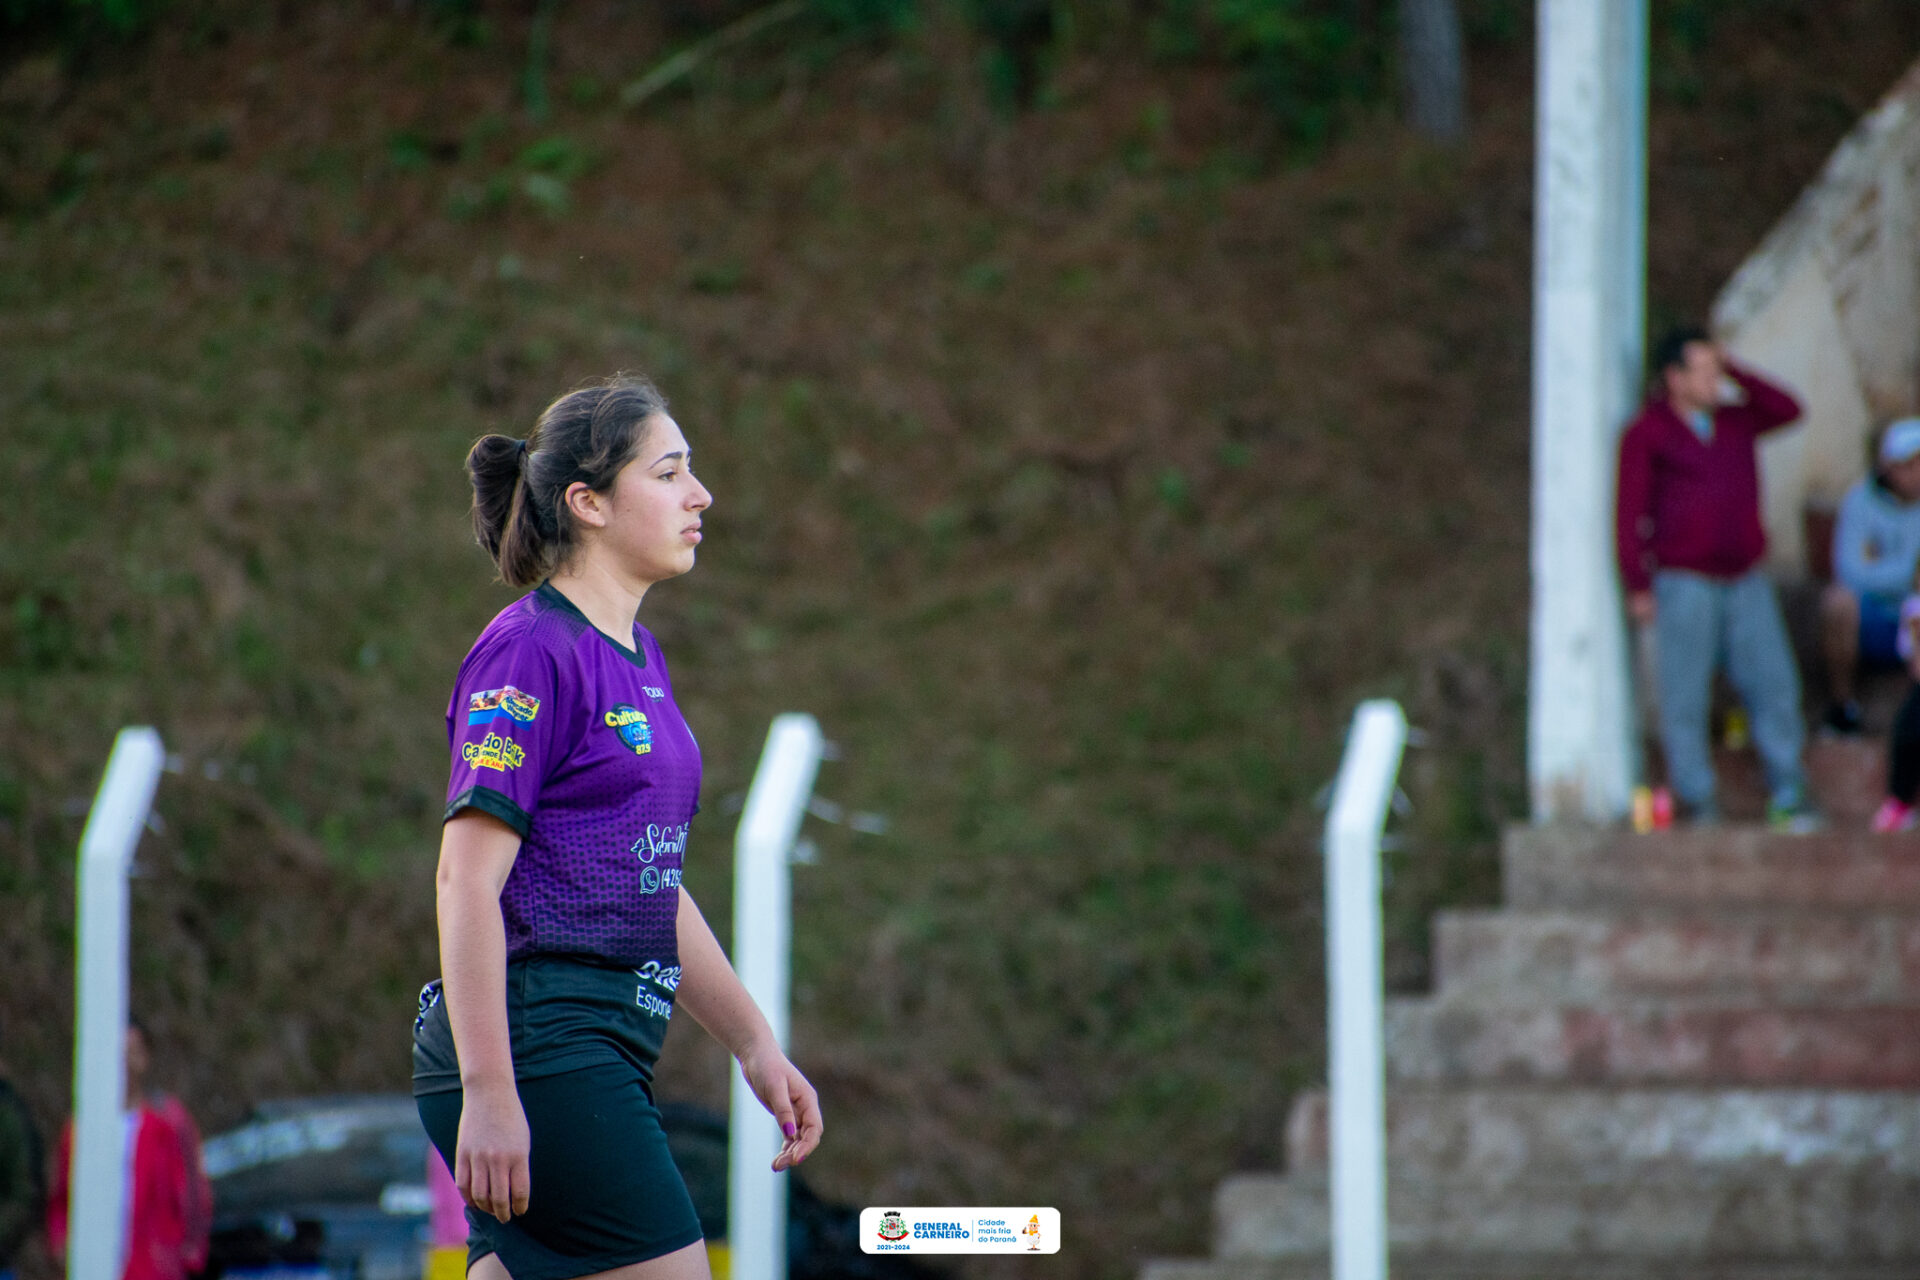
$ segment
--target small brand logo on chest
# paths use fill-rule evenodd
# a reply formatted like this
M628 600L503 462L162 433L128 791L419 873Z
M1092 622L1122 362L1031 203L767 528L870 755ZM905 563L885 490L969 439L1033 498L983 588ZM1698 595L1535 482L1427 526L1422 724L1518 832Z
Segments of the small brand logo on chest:
M604 723L615 730L623 743L637 754L645 755L652 750L653 732L645 714L629 704L618 704L604 715Z

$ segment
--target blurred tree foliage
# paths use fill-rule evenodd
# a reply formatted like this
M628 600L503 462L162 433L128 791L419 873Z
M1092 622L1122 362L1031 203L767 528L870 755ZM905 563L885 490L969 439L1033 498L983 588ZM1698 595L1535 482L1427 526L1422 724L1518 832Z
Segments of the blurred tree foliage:
M138 34L154 21L164 0L0 0L0 36L15 37L52 35L76 50L106 40L123 40Z
M1387 91L1393 44L1393 0L813 0L820 18L839 27L893 33L911 30L940 5L974 30L988 48L984 69L997 96L1009 105L1030 106L1043 92L1048 69L1066 45L1090 48L1130 45L1165 63L1224 64L1235 69L1242 90L1269 106L1290 139L1311 146L1328 138L1348 111L1380 100Z
M1042 101L1050 71L1063 52L1130 46L1166 63L1224 64L1234 69L1244 92L1269 106L1289 139L1312 147L1330 135L1350 110L1380 101L1390 88L1394 0L810 0L817 23L837 35L880 40L899 38L931 22L960 23L974 32L984 47L983 71L997 99L1013 110ZM159 22L189 20L203 4L192 0L0 0L0 37L54 39L74 55L97 45L136 37ZM749 13L762 1L671 0L663 7L675 31L692 37ZM485 0L426 0L418 7L430 23L455 31L480 30L491 7ZM531 6L534 38L551 18L552 2ZM524 20L529 6L514 6Z
M1219 59L1238 69L1244 90L1269 107L1292 139L1311 146L1326 140L1347 111L1379 101L1386 94L1393 42L1389 6L1369 0L1153 0L1148 23L1151 46L1159 56L1185 60Z
M903 39L933 24L959 25L971 31L983 47L982 70L996 99L1010 110L1044 103L1051 70L1064 54L1129 48L1164 63L1231 67L1241 92L1268 107L1286 140L1309 151L1330 138L1353 112L1383 104L1393 92L1399 0L807 0L817 29L841 42ZM99 46L133 39L162 22L191 21L232 0L0 0L0 40L8 50L50 40L77 58ZM528 27L530 90L538 95L545 50L538 47L559 0L411 0L426 21L458 43L485 43L489 31ZM1719 16L1782 0L1654 0L1656 80L1684 79L1688 57L1705 45ZM1468 44L1512 43L1531 26L1531 0L1460 0L1459 9ZM658 4L674 38L697 39L766 5L769 0L646 0Z

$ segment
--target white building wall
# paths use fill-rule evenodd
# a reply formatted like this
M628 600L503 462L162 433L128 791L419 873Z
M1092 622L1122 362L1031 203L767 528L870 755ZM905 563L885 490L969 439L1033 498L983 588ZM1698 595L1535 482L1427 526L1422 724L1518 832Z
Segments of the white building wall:
M1805 511L1829 509L1866 469L1870 437L1885 420L1920 409L1920 63L1916 63L1875 111L1863 119L1836 150L1821 173L1735 274L1714 304L1712 324L1736 354L1787 383L1801 396L1807 411L1800 429L1773 438L1762 449L1764 513L1770 541L1770 567L1783 578L1809 573Z

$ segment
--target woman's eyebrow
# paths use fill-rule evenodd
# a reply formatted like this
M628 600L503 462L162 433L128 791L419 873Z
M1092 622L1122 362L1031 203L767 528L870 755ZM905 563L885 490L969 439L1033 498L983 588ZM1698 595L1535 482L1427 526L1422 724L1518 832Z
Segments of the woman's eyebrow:
M674 460L685 460L690 459L691 449L681 451L676 451L660 456L651 466L656 466L663 462Z

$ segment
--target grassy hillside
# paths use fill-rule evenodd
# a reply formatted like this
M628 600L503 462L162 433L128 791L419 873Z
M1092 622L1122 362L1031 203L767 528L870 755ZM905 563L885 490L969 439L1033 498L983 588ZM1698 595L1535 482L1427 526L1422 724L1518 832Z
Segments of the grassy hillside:
M1330 778L1354 701L1399 696L1432 744L1409 759L1413 812L1390 890L1394 980L1422 981L1425 918L1437 904L1493 900L1495 831L1523 810L1531 73L1524 5L1478 4L1473 142L1442 152L1364 114L1309 164L1217 73L1108 50L1065 58L1034 108L997 107L968 34L935 23L887 42L843 47L797 30L706 66L685 89L628 112L615 91L670 50L650 7L585 1L556 7L544 119L524 108L528 6L485 5L479 26L392 4L184 5L146 39L73 66L33 49L0 54L0 471L8 482L0 598L0 1056L49 1120L61 1112L70 1044L71 850L114 727L153 722L178 754L135 887L135 997L162 1041L162 1071L214 1128L275 1093L404 1087L412 990L435 971L430 880L445 773L442 716L453 670L478 627L510 599L465 537L461 453L484 430L524 431L555 392L616 367L646 370L668 391L716 498L698 571L647 600L710 770L686 882L726 937L732 817L772 713L810 709L841 749L821 793L892 819L883 837L818 825L821 863L796 873L795 1054L822 1087L831 1131L808 1177L849 1203L1049 1201L1065 1212L1073 1275L1120 1275L1142 1255L1202 1250L1212 1183L1227 1169L1273 1165L1288 1098L1322 1063L1315 792ZM1920 9L1880 3L1657 4L1653 312L1692 315L1920 44ZM678 1019L662 1089L720 1104L726 1064Z

